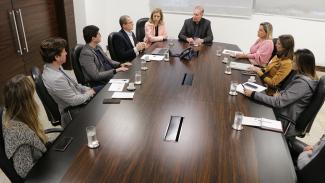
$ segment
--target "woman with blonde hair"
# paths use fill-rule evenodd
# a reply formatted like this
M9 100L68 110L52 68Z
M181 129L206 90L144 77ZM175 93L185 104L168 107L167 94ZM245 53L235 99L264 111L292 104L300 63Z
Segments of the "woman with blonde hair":
M162 41L165 39L167 39L167 33L164 21L163 20L163 14L161 9L159 8L157 8L153 10L149 19L147 23L146 21L145 28L145 35L144 42L149 46L154 42Z
M245 54L236 54L236 58L248 58L251 63L255 65L264 66L270 61L274 47L274 45L272 39L273 27L271 26L273 25L268 22L264 22L260 24L260 25L257 33L258 37L257 41L251 46L250 51L249 53Z
M5 107L3 117L3 122L2 126L6 155L8 159L12 159L14 167L18 175L24 178L28 173L36 162L46 151L45 145L48 141L38 117L38 106L35 100L34 101L35 87L33 81L29 77L22 75L17 75L9 80L4 87L4 91Z

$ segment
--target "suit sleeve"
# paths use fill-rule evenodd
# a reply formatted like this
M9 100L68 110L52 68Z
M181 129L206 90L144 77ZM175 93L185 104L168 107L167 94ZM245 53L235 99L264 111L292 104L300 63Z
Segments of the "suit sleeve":
M212 43L213 39L213 34L211 28L211 23L209 20L207 24L206 37L204 39L204 43Z
M262 80L269 86L274 87L276 86L288 76L292 69L292 64L291 62L289 63L281 64L281 65L279 69L276 73L272 78L268 77L266 77Z
M280 95L274 96L269 96L263 93L257 92L256 91L253 98L258 101L262 102L273 107L278 108L282 108L287 106L293 103L298 100L302 97L308 94L309 90L310 90L308 84L304 81L300 79L297 79L293 81L294 83L287 89L280 92Z
M120 60L121 61L132 61L136 56L135 52L134 52L133 48L129 48L131 47L124 45L126 44L124 39L121 34L117 34L117 36L113 40L113 44L115 48L114 48L118 57Z
M182 28L178 36L179 40L182 41L187 42L187 41L186 38L187 40L186 31L187 27L186 20L185 20Z
M76 106L82 104L91 98L91 94L89 93L76 94L71 88L72 87L67 80L63 78L63 75L61 79L60 77L54 84L55 95L59 96L57 97L59 98L67 103L71 106Z
M92 81L95 81L108 80L114 76L113 69L106 71L99 71L97 65L96 67L94 55L93 53L86 52L82 52L79 59L80 61L80 63L83 68Z

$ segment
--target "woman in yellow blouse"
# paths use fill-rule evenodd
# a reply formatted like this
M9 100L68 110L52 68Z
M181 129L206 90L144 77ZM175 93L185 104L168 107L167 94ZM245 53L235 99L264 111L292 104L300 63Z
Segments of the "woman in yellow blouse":
M294 38L290 35L281 35L277 41L276 45L277 53L271 60L266 67L262 68L256 67L251 67L250 69L256 72L261 79L268 87L267 94L269 95L273 95L276 91L278 87L280 87L281 83L290 73L292 69L292 64L294 49Z

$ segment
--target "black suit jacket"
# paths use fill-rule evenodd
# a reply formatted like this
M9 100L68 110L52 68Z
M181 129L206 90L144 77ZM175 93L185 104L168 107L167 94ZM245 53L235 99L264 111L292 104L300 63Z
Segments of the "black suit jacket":
M133 49L134 48L126 32L122 29L118 32L113 40L113 45L116 53L117 61L122 62L132 61L136 56L136 55ZM137 40L133 32L132 31L132 35L134 40L135 45L137 44Z
M213 40L213 36L211 28L211 24L209 20L202 18L200 19L198 31L199 38L204 39L204 43L212 43ZM186 39L190 37L191 38L195 37L194 36L195 30L195 22L194 22L191 17L190 19L186 19L184 22L184 24L178 36L179 40L187 42L186 41Z

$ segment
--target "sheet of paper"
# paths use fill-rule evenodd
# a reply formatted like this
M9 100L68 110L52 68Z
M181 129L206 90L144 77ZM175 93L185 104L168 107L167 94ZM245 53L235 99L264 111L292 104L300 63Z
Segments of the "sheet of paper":
M117 83L112 83L108 89L108 91L123 91L123 89L125 85L125 83L121 82L122 83L115 82Z
M244 90L242 85L246 86L244 87L246 88L256 92L261 92L267 89L266 88L266 87L263 86L252 82L246 82L242 84L238 84L237 87L237 92L244 94ZM248 85L252 85L256 87L256 88L251 87Z
M262 120L262 125L261 127L265 129L268 129L280 131L282 132L283 131L282 129L282 125L281 121L273 120L264 118L260 119Z
M238 54L243 54L243 52L239 51L230 50L224 49L222 53L228 55L232 56L233 57L237 56L235 55Z
M251 64L243 63L235 62L231 62L230 67L233 69L247 71L249 70L249 67L253 66Z
M145 57L148 56L149 56L149 60L156 61L162 61L164 57L163 55L158 55L144 54L141 58L143 61Z
M244 116L243 115L242 125L255 126L261 126L261 118L250 117Z
M109 83L128 83L129 81L129 79L110 79Z
M134 93L136 92L114 92L112 96L112 98L127 99L132 99L134 97Z

